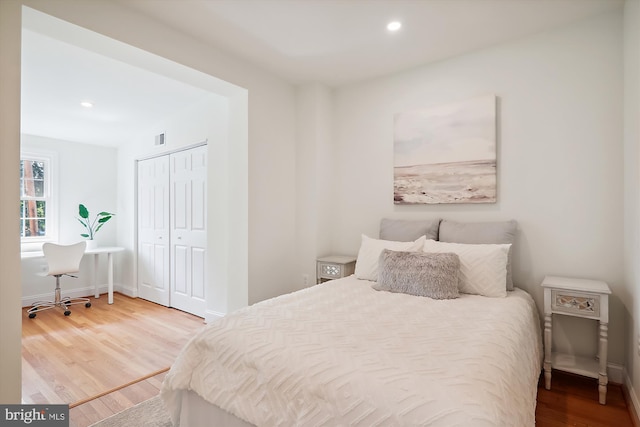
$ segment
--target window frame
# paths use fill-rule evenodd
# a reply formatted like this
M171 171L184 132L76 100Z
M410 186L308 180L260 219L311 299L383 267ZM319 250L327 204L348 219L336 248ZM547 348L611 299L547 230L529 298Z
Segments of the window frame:
M22 150L20 154L20 160L39 161L45 163L44 186L44 196L36 198L30 197L23 197L21 188L20 190L20 203L24 200L44 200L46 205L45 215L46 227L44 236L22 236L22 228L20 234L23 250L30 250L39 249L42 243L47 242L57 242L59 235L58 210L58 203L59 197L57 177L58 162L56 153L47 150ZM19 219L21 228L22 226L22 211ZM21 173L20 179L21 185L23 177Z

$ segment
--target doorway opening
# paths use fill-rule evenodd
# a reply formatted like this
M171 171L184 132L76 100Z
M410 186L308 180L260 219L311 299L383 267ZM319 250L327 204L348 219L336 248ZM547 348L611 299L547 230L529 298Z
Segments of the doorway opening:
M211 225L207 231L208 253L207 264L209 269L207 289L207 319L212 319L247 304L248 284L246 279L239 283L237 279L230 287L228 264L247 266L247 240L242 238L238 247L238 237L246 236L247 222L248 131L248 90L225 81L27 7L23 7L23 32L31 32L59 42L106 67L113 66L119 73L134 68L148 79L158 79L158 91L165 90L170 81L187 91L187 96L198 97L197 102L186 110L185 115L201 117L181 128L169 121L152 128L140 129L139 135L113 143L117 152L116 169L109 179L110 185L116 189L116 224L110 224L116 231L115 240L108 243L127 248L122 257L129 257L123 262L119 262L116 269L116 290L137 297L136 281L135 236L136 220L133 208L135 199L135 174L133 166L136 158L171 150L205 140L209 140L207 182L208 218ZM75 219L72 214L75 202L71 196L67 208L59 206L60 217L67 221L61 229L60 240L76 239ZM90 88L95 75L66 76L66 80L82 88ZM112 83L114 87L131 85L125 74L116 74L119 80ZM165 144L159 148L154 144L158 128L166 135ZM29 114L28 102L24 102L23 123L28 134ZM29 64L23 64L25 80L29 78ZM40 77L47 64L40 64L39 70L33 74ZM69 98L61 95L53 99L59 102L69 102ZM23 80L23 99L28 91L28 82ZM170 89L170 94L180 98L179 89ZM59 62L63 59L54 55L48 45L50 55ZM41 109L52 111L56 108L40 105ZM166 128L173 125L178 130L173 133ZM123 104L122 111L129 111L129 107ZM23 277L29 277L29 271L23 271ZM175 123L182 118L170 117ZM61 189L61 194L74 192ZM22 46L26 53L30 46ZM62 79L58 79L58 86L62 86Z
M86 55L105 61L117 62L120 68L135 68L152 79L176 82L188 91L204 95L192 107L185 109L184 114L202 116L196 126L177 125L169 119L155 127L141 129L139 134L114 142L113 146L93 151L97 145L88 144L82 145L76 137L62 139L36 135L52 148L59 144L73 152L73 161L77 161L82 146L86 146L96 165L105 158L98 154L112 149L114 170L107 180L115 195L109 196L115 201L117 218L108 225L113 227L110 243L126 248L116 261L115 290L136 297L138 292L137 281L135 194L135 159L145 155L192 144L203 139L208 141L207 199L208 227L206 234L208 249L206 259L207 276L205 302L205 320L217 318L231 310L244 306L248 303L247 246L248 190L247 186L248 166L248 90L204 73L61 20L23 5L23 33L46 37L71 49L83 50ZM59 237L62 242L78 239L74 215L79 197L97 197L93 194L72 195L74 179L67 177L59 186L72 185L60 191L68 197L59 207L60 226ZM58 81L58 87L68 80L88 89L94 75L86 75L75 78L68 76ZM22 279L27 279L36 272L34 266L23 267ZM155 145L155 138L159 130L165 137L160 147ZM25 125L29 123L30 110L24 109L22 120ZM131 83L130 79L122 78L116 84L126 87ZM27 82L23 76L23 100L28 93ZM46 65L36 69L36 75L46 73ZM60 94L57 101L76 102ZM83 168L92 170L91 163L82 161ZM74 181L88 180L87 175L80 175ZM30 69L23 59L23 75ZM45 111L56 108L40 104ZM152 135L147 146L146 133ZM115 117L102 117L107 122ZM123 105L122 110L127 111L127 105ZM24 52L29 48L23 45ZM158 91L166 86L160 85Z

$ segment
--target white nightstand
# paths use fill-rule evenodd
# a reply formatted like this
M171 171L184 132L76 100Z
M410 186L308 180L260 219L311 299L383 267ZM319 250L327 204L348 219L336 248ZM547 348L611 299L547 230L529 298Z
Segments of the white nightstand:
M585 376L598 379L599 403L605 405L608 381L607 370L608 320L608 297L611 291L607 283L601 281L548 276L543 281L541 285L544 289L544 338L545 354L544 359L545 387L548 391L551 387L551 374L552 368ZM580 357L552 352L552 314L558 314L599 320L599 341L598 354L596 358Z
M317 284L321 283L325 281L345 277L354 273L355 269L356 257L352 256L335 255L319 258L317 260Z

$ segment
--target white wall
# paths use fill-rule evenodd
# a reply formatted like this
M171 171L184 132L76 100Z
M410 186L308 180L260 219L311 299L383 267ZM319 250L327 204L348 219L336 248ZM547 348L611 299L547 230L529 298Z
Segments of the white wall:
M79 143L23 134L21 144L23 150L52 152L56 154L58 164L56 173L58 192L58 198L59 242L66 244L74 243L84 239L79 235L85 232L84 228L77 222L78 212L78 205L82 202L89 210L91 216L102 211L116 212L112 220L104 225L100 232L96 234L96 239L101 246L108 246L115 245L119 220L116 208L117 156L116 148Z
M120 267L120 273L117 277L122 285L121 291L132 296L137 296L136 246L136 160L159 155L205 142L208 142L209 168L209 189L214 195L226 188L226 182L220 168L216 164L219 158L226 158L220 155L220 150L225 151L228 142L227 133L229 112L227 98L211 93L204 102L194 106L190 110L177 111L173 117L166 117L159 120L153 128L141 129L139 133L118 149L118 174L117 178L119 222L118 239L119 245L124 246L128 255ZM155 135L163 132L166 136L166 144L162 146L155 146ZM215 218L217 208L215 204L209 222L213 225L219 223ZM211 244L215 247L219 242L213 238Z
M22 135L22 150L53 152L58 166L54 172L57 183L58 204L56 212L59 226L58 241L64 244L69 244L84 240L79 234L86 232L77 220L79 203L83 203L89 209L91 217L102 211L115 212L116 216L102 228L96 236L99 246L116 246L118 225L124 220L118 213L116 200L117 165L116 160L117 152L115 148L84 144L29 135ZM38 300L52 299L54 284L53 279L49 277L44 278L37 275L46 264L44 258L22 259L22 305L26 306ZM91 282L91 262L84 258L77 279L63 279L64 292L68 295L81 296L94 294ZM103 266L98 277L99 283L106 283L106 270Z
M332 161L336 153L332 141L332 91L328 88L317 83L298 87L296 111L297 115L296 176L296 199L297 203L296 224L296 245L298 249L296 263L299 269L298 283L300 288L316 284L315 258L331 253L331 217L335 184L333 166L336 163Z
M628 374L627 385L630 390L636 412L640 412L640 405L637 394L640 390L640 345L639 341L640 327L640 308L636 300L640 294L640 137L640 0L627 0L625 4L624 17L624 175L624 270L625 288L621 294L621 298L625 305L627 314L627 332L626 367Z
M515 219L519 222L518 241L514 250L515 282L533 295L538 305L542 307L542 291L539 285L545 275L562 275L606 280L613 289L610 325L610 362L624 364L624 306L621 302L623 245L622 210L622 15L617 12L559 29L387 77L342 87L335 91L334 137L337 163L335 216L332 231L335 252L357 254L361 232L376 237L381 217L428 218L438 217L464 221L487 221ZM495 94L498 98L498 203L483 205L447 205L393 206L393 118L395 113L440 105L471 98L484 94ZM577 353L596 353L595 323L564 318L555 327L556 347L573 346Z

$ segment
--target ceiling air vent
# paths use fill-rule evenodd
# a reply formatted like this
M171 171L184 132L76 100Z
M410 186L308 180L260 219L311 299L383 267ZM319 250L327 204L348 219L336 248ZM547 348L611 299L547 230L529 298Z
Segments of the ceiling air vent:
M161 134L155 136L155 146L164 146L166 143L165 133L161 133Z

